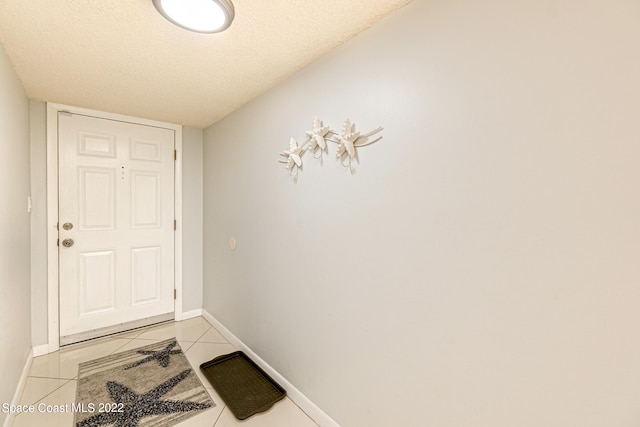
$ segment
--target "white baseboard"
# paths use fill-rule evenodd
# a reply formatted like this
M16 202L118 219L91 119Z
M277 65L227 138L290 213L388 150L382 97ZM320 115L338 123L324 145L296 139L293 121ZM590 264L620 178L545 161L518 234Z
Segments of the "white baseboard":
M38 346L34 346L32 350L33 354L33 357L36 357L50 353L48 344L43 344Z
M203 310L204 309L197 309L186 312L183 312L181 316L181 320L186 320L188 319L197 317L202 316Z
M13 397L11 405L18 405L20 402L28 376L31 366L34 355L34 350L32 349L29 353L26 361L20 378ZM4 423L4 427L11 427L15 418L15 414L9 414L5 419ZM48 350L48 344L47 347Z
M202 316L210 323L233 345L245 353L269 375L286 390L288 397L321 427L340 427L340 425L295 387L273 368L263 360L220 322L207 311L202 309Z

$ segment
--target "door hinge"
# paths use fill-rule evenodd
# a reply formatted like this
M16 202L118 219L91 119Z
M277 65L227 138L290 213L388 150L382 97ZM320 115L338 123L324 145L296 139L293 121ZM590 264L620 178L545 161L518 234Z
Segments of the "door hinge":
M57 243L56 243L59 248L60 243L60 239L57 239Z
M56 228L59 232L59 222L57 222L56 227Z
M177 160L177 150L174 150L174 160Z
M61 115L68 116L72 116L73 114L71 112L64 110L63 110L59 111L60 116Z
M177 299L177 291L178 290L174 289L174 300Z
M174 230L177 230L177 220L174 219Z

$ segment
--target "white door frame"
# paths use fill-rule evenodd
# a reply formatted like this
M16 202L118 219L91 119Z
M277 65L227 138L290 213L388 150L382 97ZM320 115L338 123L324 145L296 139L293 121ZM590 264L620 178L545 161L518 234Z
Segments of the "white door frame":
M177 225L175 233L175 255L174 284L176 291L176 297L174 307L174 314L175 320L182 320L183 311L182 302L182 172L182 126L163 122L104 112L66 105L53 103L47 103L47 236L48 318L48 353L59 350L59 301L58 248L57 244L58 234L58 139L58 112L65 111L106 119L171 129L175 131L175 147L177 154L175 165L175 189L174 208Z

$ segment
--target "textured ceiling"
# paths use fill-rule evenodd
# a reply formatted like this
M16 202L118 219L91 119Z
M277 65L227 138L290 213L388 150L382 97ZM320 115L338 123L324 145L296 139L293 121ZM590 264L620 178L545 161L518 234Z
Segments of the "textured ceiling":
M166 21L155 9L151 0L0 0L0 39L29 97L33 99L67 104L204 128L218 120L405 4L411 0L234 0L235 18L231 27L223 33L203 34L188 32Z

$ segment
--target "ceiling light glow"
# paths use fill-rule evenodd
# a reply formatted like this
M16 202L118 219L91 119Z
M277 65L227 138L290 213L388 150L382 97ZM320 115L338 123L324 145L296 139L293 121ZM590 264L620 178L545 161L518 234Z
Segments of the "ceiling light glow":
M222 31L229 27L234 16L234 9L232 3L227 0L153 0L154 5L159 12L168 20L179 26L192 31L204 33L213 33Z

